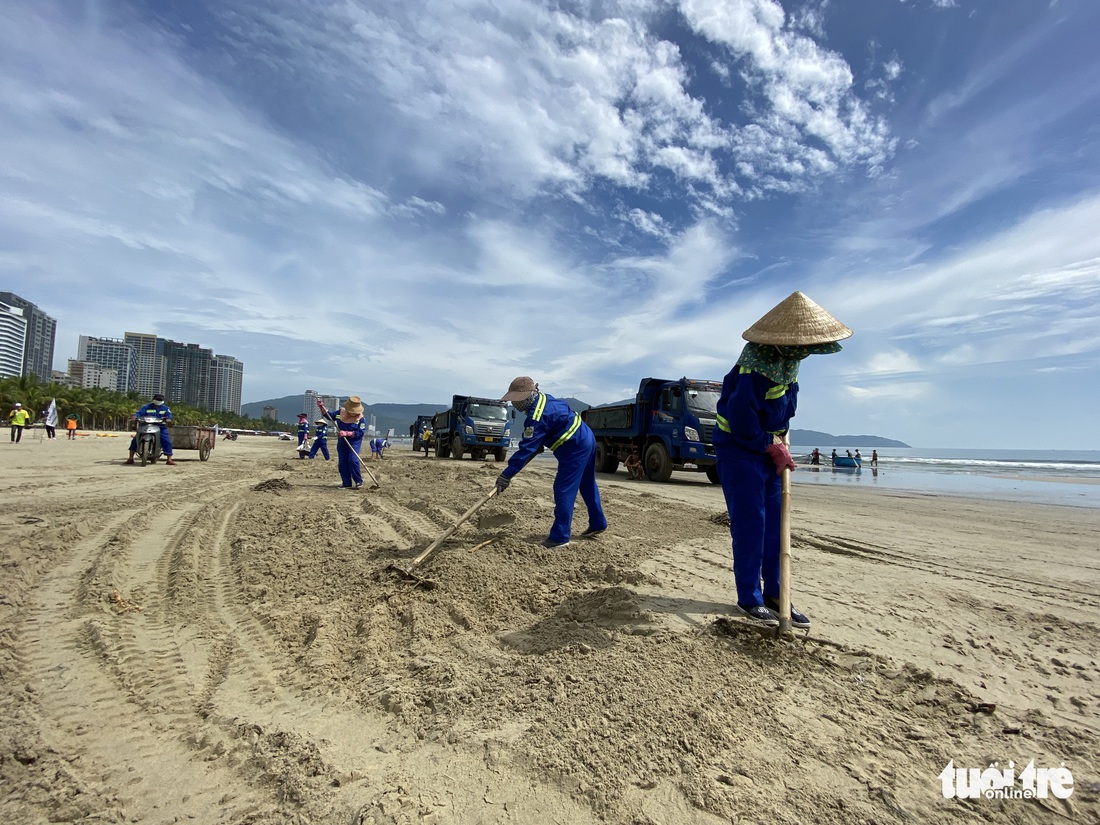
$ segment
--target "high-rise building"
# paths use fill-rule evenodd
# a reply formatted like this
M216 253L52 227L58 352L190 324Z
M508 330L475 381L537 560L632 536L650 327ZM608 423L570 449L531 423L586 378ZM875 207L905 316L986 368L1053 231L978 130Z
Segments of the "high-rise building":
M81 335L79 339L77 360L96 364L105 369L114 369L118 373L114 391L126 394L136 390L137 380L137 356L133 346L120 339L101 338Z
M96 362L72 359L68 359L68 385L75 387L80 387L85 389L100 388L116 391L119 382L117 369L102 366Z
M262 420L278 421L278 409L270 406L264 406L262 412Z
M335 411L338 405L338 399L334 396L326 396L318 393L311 389L306 389L303 400L303 411L312 420L317 411L316 401L320 400L328 410Z
M56 335L56 321L32 303L11 292L0 292L0 303L23 310L26 327L21 369L16 375L34 375L41 383L49 383L52 377L54 348Z
M167 360L167 387L165 393L169 402L178 402L200 409L210 408L212 370L214 358L213 352L196 344L188 344L167 340L165 344L165 353Z
M145 399L156 393L166 392L167 360L165 353L165 339L146 333L125 332L124 341L134 347L137 358L137 369L136 390Z
M23 309L0 301L0 377L17 377L23 374L27 328L27 320Z
M226 411L240 416L241 408L241 395L243 379L243 363L231 356L216 354L213 360L210 385L210 401L208 408L217 411Z

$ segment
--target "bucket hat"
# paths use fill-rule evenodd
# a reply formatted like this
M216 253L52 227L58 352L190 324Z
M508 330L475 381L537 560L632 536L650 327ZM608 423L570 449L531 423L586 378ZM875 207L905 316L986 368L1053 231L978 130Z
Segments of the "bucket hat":
M526 376L522 376L514 379L509 386L508 391L500 400L503 401L515 401L525 399L537 390L537 385L531 377Z
M773 308L742 334L742 338L752 343L785 346L800 346L838 342L853 335L853 331L801 292L797 290Z
M344 403L342 406L343 411L350 415L360 415L363 411L363 405L360 396L350 396Z

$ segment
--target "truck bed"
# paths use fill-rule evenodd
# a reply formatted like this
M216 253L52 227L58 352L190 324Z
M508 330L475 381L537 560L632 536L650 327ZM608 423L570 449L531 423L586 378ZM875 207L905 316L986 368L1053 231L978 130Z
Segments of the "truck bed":
M617 436L630 437L638 434L638 423L636 419L638 404L629 404L598 407L594 407L584 411L582 417L593 431L598 435L613 437Z

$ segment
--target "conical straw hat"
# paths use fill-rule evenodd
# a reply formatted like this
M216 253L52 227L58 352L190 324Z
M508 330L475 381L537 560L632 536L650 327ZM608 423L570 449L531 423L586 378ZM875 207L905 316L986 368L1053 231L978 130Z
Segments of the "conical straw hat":
M853 331L842 323L800 291L796 291L777 305L743 333L743 338L749 342L784 346L807 345L838 342L853 335Z

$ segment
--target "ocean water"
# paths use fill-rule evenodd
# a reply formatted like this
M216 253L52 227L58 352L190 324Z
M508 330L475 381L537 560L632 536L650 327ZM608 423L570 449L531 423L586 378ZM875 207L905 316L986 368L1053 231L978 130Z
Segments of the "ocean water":
M861 451L864 466L858 470L831 467L828 463L829 448L819 446L824 464L815 469L801 464L792 477L792 483L813 484L857 485L938 494L967 496L1013 501L1086 507L1100 507L1100 451L974 450L898 448L880 449L877 473L870 468L871 449ZM791 452L797 461L816 446L792 445Z

